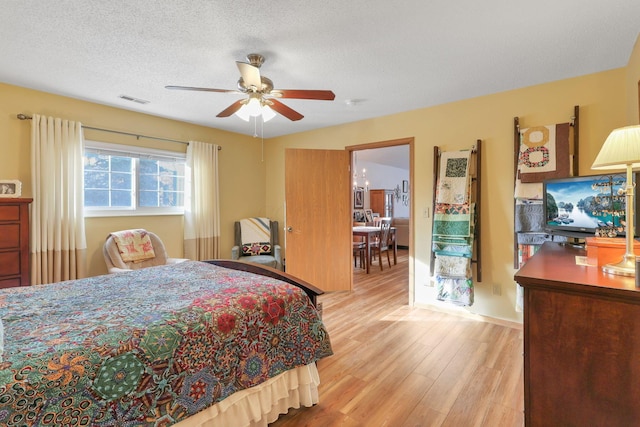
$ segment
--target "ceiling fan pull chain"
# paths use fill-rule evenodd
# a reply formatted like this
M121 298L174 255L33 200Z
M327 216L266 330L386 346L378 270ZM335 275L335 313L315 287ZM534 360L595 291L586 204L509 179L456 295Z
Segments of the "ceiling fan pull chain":
M254 133L253 137L256 138L258 137L257 130L257 124L258 116L254 116Z
M262 119L261 122L261 161L264 162L264 119Z

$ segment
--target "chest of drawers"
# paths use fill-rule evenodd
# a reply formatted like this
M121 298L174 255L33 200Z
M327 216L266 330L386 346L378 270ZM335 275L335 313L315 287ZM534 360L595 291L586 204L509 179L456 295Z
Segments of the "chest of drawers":
M0 198L0 288L30 285L29 256L29 205L33 199L30 198Z

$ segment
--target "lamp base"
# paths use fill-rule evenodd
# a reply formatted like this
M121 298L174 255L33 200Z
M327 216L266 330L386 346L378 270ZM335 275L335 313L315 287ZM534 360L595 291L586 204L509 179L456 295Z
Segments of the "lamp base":
M635 255L630 256L626 254L621 261L617 263L607 264L602 267L603 272L610 274L626 276L635 276Z

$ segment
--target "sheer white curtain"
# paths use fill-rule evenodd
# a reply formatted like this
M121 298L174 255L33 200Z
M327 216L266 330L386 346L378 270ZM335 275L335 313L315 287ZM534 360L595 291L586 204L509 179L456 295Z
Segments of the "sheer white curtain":
M184 257L194 260L204 260L218 258L220 253L219 243L220 237L218 163L218 145L194 141L190 141L187 149L185 193L184 238Z
M81 123L57 118L33 115L31 141L31 161L33 193L33 202L31 206L31 283L36 285L86 277L86 242L83 209L83 140Z

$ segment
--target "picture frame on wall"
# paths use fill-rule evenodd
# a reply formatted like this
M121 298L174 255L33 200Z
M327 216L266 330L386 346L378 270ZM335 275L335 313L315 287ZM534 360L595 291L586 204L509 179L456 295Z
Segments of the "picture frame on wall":
M17 198L21 196L21 182L17 180L0 180L0 197L7 198Z
M354 209L362 209L364 206L364 188L358 188L354 190Z

